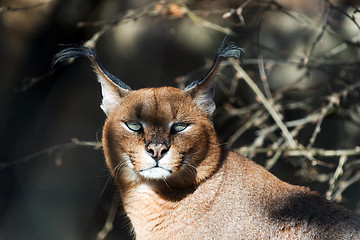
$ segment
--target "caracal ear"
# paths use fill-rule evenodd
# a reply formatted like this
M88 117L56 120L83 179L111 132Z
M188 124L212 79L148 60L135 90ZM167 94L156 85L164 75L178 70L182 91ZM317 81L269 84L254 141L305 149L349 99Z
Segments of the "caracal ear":
M102 92L103 99L102 100L101 108L107 116L113 110L119 105L123 97L127 95L132 89L127 85L104 69L98 59L94 51L87 47L80 45L78 46L73 46L65 49L59 52L54 58L53 65L70 59L84 56L88 57L91 61L95 72L97 74L98 80L101 84Z
M193 82L185 87L184 91L189 94L193 97L196 104L202 109L210 116L211 116L214 111L216 107L214 101L213 101L215 85L216 75L220 65L221 61L226 58L234 58L239 59L244 51L239 47L233 43L226 43L226 37L222 43L217 53L216 57L212 66L206 75L200 79Z

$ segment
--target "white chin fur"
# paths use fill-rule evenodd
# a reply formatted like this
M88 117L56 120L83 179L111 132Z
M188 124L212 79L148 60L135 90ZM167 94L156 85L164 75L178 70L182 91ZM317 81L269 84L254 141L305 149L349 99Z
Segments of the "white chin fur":
M139 173L141 175L145 178L150 179L163 179L169 176L172 173L168 170L164 169L160 167L155 167L148 169L144 170Z

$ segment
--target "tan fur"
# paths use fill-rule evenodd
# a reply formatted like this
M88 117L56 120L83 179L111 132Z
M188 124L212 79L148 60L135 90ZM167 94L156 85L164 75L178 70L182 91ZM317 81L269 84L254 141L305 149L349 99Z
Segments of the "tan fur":
M240 155L220 147L210 116L216 107L212 99L216 72L222 59L230 57L240 58L241 50L235 44L222 45L214 62L206 77L187 86L184 90L168 87L134 90L107 72L100 64L94 52L86 47L66 49L59 53L55 62L63 61L72 57L86 56L91 59L102 88L103 99L101 107L108 116L104 126L102 140L107 165L117 183L126 213L131 222L137 240L147 240L176 239L180 240L195 239L205 240L210 239L360 239L360 216L325 200L315 193L305 188L288 184L278 179L260 166Z
M183 91L175 88L164 87L131 91L121 102L118 108L109 114L104 128L103 143L107 164L118 184L125 210L132 223L137 239L336 239L360 239L360 217L346 210L323 200L316 194L303 187L293 186L281 181L260 166L236 153L222 149L219 145L209 117L194 104L193 99ZM191 129L172 138L171 148L180 155L175 156L171 165L175 172L164 180L149 180L137 175L136 171L142 168L142 159L135 156L144 149L144 141L139 135L129 132L119 123L135 119L146 121L149 129L145 130L145 137L169 138L167 123L174 121L185 121L191 123ZM123 162L122 153L128 153L134 157L133 170L124 165L117 168ZM187 167L180 168L181 157L180 153L191 156Z

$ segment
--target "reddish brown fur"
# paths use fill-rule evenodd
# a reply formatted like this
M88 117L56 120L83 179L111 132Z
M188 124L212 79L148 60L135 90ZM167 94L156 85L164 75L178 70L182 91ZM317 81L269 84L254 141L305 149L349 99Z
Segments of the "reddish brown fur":
M65 49L58 56L58 61L63 61L71 57L86 56L90 57L102 87L103 98L101 107L108 116L103 131L103 145L107 165L116 180L124 207L133 227L136 238L143 240L177 239L181 240L190 239L360 239L360 216L327 201L305 188L288 184L278 179L260 166L240 155L220 147L210 117L215 108L212 100L214 77L222 59L230 57L240 57L242 50L233 44L227 46L223 44L210 71L204 78L191 84L184 90L168 87L144 89L133 91L126 85L104 70L100 65L93 51L85 47ZM156 146L162 150L161 154L153 154Z
M145 139L149 138L154 135L168 139L169 131L159 134L158 130L168 129L167 124L172 121L177 122L184 122L191 123L193 127L192 134L173 137L171 147L175 149L179 153L185 152L193 156L192 163L197 166L196 183L200 182L208 177L210 174L198 170L206 169L206 172L213 172L217 165L216 161L212 162L210 160L202 161L208 155L218 155L218 148L211 149L209 146L218 145L216 136L211 136L206 133L213 131L212 125L207 115L199 110L197 106L193 103L193 99L181 90L169 87L154 89L141 89L136 91L132 91L124 98L116 111L109 115L104 128L104 136L103 141L105 152L107 163L110 169L114 169L118 163L118 157L123 152L128 152L141 151L145 148L144 143L142 138L129 132L119 125L119 123L134 120L145 120L150 125L148 130L145 135ZM179 181L185 186L194 184L195 179L174 175L166 181L171 185L174 180L174 187L179 187ZM172 164L176 167L182 159L179 159ZM135 163L141 166L141 159ZM192 175L191 171L187 172L184 173ZM114 159L109 156L115 155ZM200 143L203 147L199 148ZM134 165L136 171L137 166ZM116 151L112 153L109 151Z
M220 147L209 117L194 103L194 99L183 91L175 88L164 87L131 91L122 99L120 105L110 113L104 127L103 142L107 164L118 184L125 210L132 223L137 239L360 239L360 220L359 216L324 200L316 194L303 187L293 186L281 181L260 166L236 153L225 150ZM144 149L144 139L137 134L131 133L119 123L133 120L146 121L149 128L145 130L144 137L171 138L171 147L177 152L191 155L189 162L196 170L189 167L174 173L164 180L148 180L135 173L142 165L142 158L137 158L133 170L126 166L115 168L122 160L123 152L136 154ZM190 123L192 128L185 133L171 137L167 125L171 120ZM179 170L179 158L174 158L173 166L175 170Z

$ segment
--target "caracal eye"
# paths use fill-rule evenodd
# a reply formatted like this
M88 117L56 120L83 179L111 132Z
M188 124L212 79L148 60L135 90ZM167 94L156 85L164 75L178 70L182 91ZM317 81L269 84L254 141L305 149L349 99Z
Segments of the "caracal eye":
M137 132L141 131L143 129L143 125L142 127L141 123L134 121L130 121L132 122L126 122L125 125L131 130Z
M186 129L189 125L190 124L182 123L176 123L174 124L173 124L172 128L173 132L180 132Z

